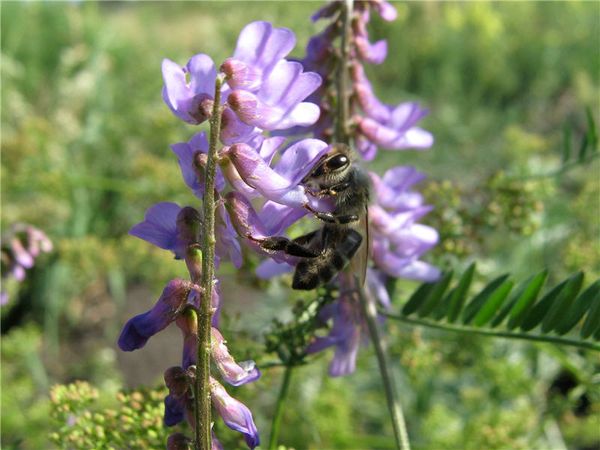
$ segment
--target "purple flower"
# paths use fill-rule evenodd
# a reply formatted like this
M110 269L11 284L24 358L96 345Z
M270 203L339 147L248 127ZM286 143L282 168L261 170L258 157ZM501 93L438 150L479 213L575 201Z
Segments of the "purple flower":
M258 152L246 144L236 144L223 153L231 162L239 175L247 185L255 189L265 198L274 202L293 207L301 207L309 203L304 187L300 185L302 179L307 175L314 165L328 150L327 143L314 139L304 139L287 148L277 163L272 169Z
M238 142L246 142L262 130L279 130L291 127L312 125L319 118L319 107L303 100L320 86L321 78L317 73L304 72L301 64L283 59L295 45L295 36L290 30L274 27L267 22L253 22L245 27L240 34L234 55L223 63L220 69L225 75L227 84L223 86L221 94L224 107L222 112L223 124L221 132L221 140L228 145ZM217 73L212 59L203 53L191 58L184 68L167 59L163 60L163 99L176 116L191 124L200 124L211 116L214 101L213 94Z
M221 384L211 377L210 379L211 393L211 397L213 405L225 423L228 427L243 434L247 445L252 449L258 446L260 442L259 435L253 420L251 411L242 403L230 396Z
M181 422L185 419L186 404L188 403L188 399L185 397L176 397L170 394L165 397L164 403L165 407L165 411L163 421L165 426L171 427Z
M132 227L129 233L134 236L147 241L163 249L173 251L178 259L184 258L185 250L177 240L177 217L182 208L175 203L169 202L161 202L149 208L146 212L144 221Z
M259 378L261 374L253 361L243 361L237 364L229 353L226 342L221 334L214 326L211 330L212 335L211 346L211 352L212 358L224 379L230 384L234 386L239 386L254 381Z
M440 270L418 259L437 243L439 238L436 229L415 222L431 210L430 206L424 205L422 196L410 188L425 177L413 168L405 166L400 166L388 170L382 178L371 172L371 178L374 188L376 203L369 206L369 214L373 239L372 246L372 256L375 266L390 276L426 281L434 281L440 276Z
M226 60L220 69L227 75L227 82L232 89L242 89L252 92L257 91L279 61L286 57L293 48L296 42L294 33L290 30L285 28L274 28L269 22L260 21L249 24L241 31L233 57Z
M202 198L204 191L205 180L204 179L204 168L206 164L207 156L209 145L206 137L206 133L202 132L194 135L188 142L174 144L170 147L177 156L183 178L185 183L192 191L196 197ZM221 172L217 168L215 183L216 190L221 191L225 186L225 181Z
M164 249L173 251L177 259L186 259L186 251L190 245L200 243L202 219L198 211L190 207L181 208L177 203L163 202L155 205L147 210L144 221L132 227L129 233ZM218 241L216 248L216 263L218 264L221 258L230 258L236 267L240 267L242 263L241 250L235 231L224 208L224 204L220 201L217 206L218 212L216 224L216 236ZM189 216L191 211L195 212L194 217L182 221L182 215Z
M216 71L214 63L208 55L198 53L189 60L186 66L182 67L168 59L164 59L162 65L164 85L162 93L163 99L167 105L177 117L191 124L199 124L208 119L212 110Z
M183 342L182 361L182 367L186 369L191 366L195 365L197 361L197 352L198 332L196 315L191 312L191 310L187 310L182 314L181 314L176 318L175 323L182 333Z
M343 376L354 372L356 363L356 358L361 341L366 335L364 331L365 324L361 314L359 300L353 292L342 292L339 299L327 309L322 312L321 319L326 320L332 318L333 322L332 328L328 336L323 337L319 337L306 348L307 353L315 353L323 350L331 346L335 346L335 353L329 367L329 373L332 377Z
M200 289L192 283L181 279L175 279L170 281L164 289L160 297L152 309L142 314L135 316L126 323L120 335L118 342L119 347L124 351L132 351L140 348L144 346L149 338L166 327L180 315L183 309L187 304L189 295L192 289Z
M381 18L387 21L394 21L397 17L397 12L394 6L390 2L383 0L369 0L363 3L367 3L377 11Z
M277 234L274 230L267 228L264 222L254 209L249 201L243 194L234 191L227 194L226 199L226 206L238 235L248 238L245 242L257 253L270 257L279 262L287 262L293 264L297 261L297 257L290 256L282 251L266 251L255 241Z
M301 101L318 88L321 83L321 77L313 72L303 72L303 66L299 63L282 60L278 63L265 81L258 92L254 93L239 89L232 92L228 97L227 103L244 123L266 130L281 130L296 126L304 127L314 124L319 117L320 111L318 106L312 103Z
M366 117L355 116L354 120L357 125L358 132L367 140L378 146L390 149L401 149L408 148L425 149L430 147L433 143L433 137L430 133L416 126L417 122L426 115L428 111L420 108L416 102L407 102L394 106L381 103L373 93L371 85L364 73L362 66L355 64L352 69L352 76L358 102ZM359 146L364 147L362 141Z
M12 225L9 232L2 239L1 257L2 261L2 279L3 285L11 277L20 283L25 279L26 271L34 266L36 258L43 252L50 252L53 247L52 243L45 233L31 225L20 223ZM7 292L3 286L0 292L0 305L7 304L9 296Z

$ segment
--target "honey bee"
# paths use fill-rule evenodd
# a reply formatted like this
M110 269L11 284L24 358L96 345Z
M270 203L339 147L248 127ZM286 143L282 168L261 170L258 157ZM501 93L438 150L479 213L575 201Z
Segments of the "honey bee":
M334 207L331 212L317 212L309 206L304 206L317 218L323 222L323 227L291 240L281 235L258 240L254 239L265 251L281 251L300 258L294 273L292 289L311 290L330 281L342 270L347 270L358 277L361 287L364 283L369 252L368 219L368 206L370 194L370 178L353 161L353 153L348 145L337 143L331 145L331 149L319 160L301 182L309 194L319 198L329 198L333 200Z

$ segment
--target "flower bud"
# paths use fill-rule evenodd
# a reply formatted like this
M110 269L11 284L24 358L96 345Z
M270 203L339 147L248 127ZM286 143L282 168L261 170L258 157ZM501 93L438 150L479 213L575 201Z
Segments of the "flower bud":
M169 436L167 442L167 450L191 450L193 441L181 433L174 433Z
M187 369L190 365L196 364L197 358L197 347L198 333L196 312L191 309L187 309L184 313L179 316L176 321L176 325L180 328L183 338L183 345L182 368Z
M217 367L226 381L233 386L237 386L254 381L260 377L260 372L253 361L243 361L238 364L229 353L226 342L220 332L215 328L211 328L211 333L212 337L211 344L211 355Z
M251 91L255 91L260 88L262 81L262 71L242 61L232 58L227 58L220 68L221 72L226 75L227 82L232 89L241 89Z
M254 423L251 411L242 403L230 396L221 384L211 377L210 379L211 399L215 408L228 427L243 434L245 438L247 445L252 449L259 445L260 441L258 432Z
M126 323L120 335L118 342L119 347L124 351L132 351L140 348L144 346L150 337L163 329L177 318L185 307L187 303L188 295L193 285L191 282L180 279L174 279L165 287L160 297L152 309L142 314L135 316Z
M186 394L190 387L189 380L186 371L182 368L178 366L174 366L166 370L164 374L164 378L165 384L169 390L170 394L176 397L180 397Z

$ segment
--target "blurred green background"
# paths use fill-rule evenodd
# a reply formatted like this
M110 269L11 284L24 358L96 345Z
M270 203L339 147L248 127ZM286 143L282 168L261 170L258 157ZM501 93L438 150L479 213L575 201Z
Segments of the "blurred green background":
M307 19L321 4L314 2L69 2L1 2L2 232L16 222L28 222L44 230L55 243L55 251L39 260L23 285L8 284L11 301L2 311L2 447L7 449L74 448L156 448L167 434L153 417L160 413L160 395L147 391L116 395L122 387L160 387L163 369L180 358L180 337L173 329L140 352L121 355L115 341L126 319L151 307L169 277L186 276L185 268L166 253L126 234L130 226L142 220L145 209L158 201L195 202L183 182L169 144L185 141L197 130L178 121L161 101L161 60L166 57L184 64L191 55L204 51L220 62L232 52L241 27L252 20L267 20L295 31L299 42L292 55L301 58L308 37L320 28ZM597 122L600 115L600 5L596 2L533 2L395 3L400 16L394 23L372 20L371 39L388 38L388 61L367 71L379 97L390 103L416 98L431 110L423 126L434 133L437 144L428 152L381 152L369 168L380 172L391 165L412 164L430 176L421 187L436 210L423 221L440 229L443 241L428 259L444 267L462 268L476 259L484 277L510 271L519 280L547 266L554 281L582 268L590 281L600 275L600 165L595 157L560 172L565 126L576 150L586 129L586 107ZM597 356L558 348L442 333L389 323L392 354L414 449L600 449L600 416ZM371 351L362 351L355 375L339 380L325 376L330 353L318 358L313 365L296 370L280 441L295 449L393 449L385 402ZM297 295L278 283L267 290L225 264L221 272L225 284L226 334L236 356L260 357L262 336L273 317L286 318ZM265 443L282 370L266 369L261 381L235 391L253 410ZM77 431L94 437L92 445L73 435L64 421L78 408L86 411ZM217 432L229 448L237 448L240 440L217 422ZM49 392L51 385L87 379L94 387L78 385Z

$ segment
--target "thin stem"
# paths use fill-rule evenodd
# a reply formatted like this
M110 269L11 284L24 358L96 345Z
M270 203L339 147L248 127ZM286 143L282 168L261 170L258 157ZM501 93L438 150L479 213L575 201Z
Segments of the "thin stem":
M221 123L220 99L221 95L222 77L217 76L215 83L214 101L210 123L210 138L208 156L205 175L205 186L203 200L203 209L204 227L202 241L202 277L201 284L204 294L204 298L200 305L200 311L198 318L197 367L195 393L195 450L211 450L211 409L210 386L209 382L210 372L211 323L212 313L212 293L214 273L214 259L216 238L214 234L215 208L215 194L214 196L217 149Z
M394 435L396 442L396 447L401 450L410 450L410 445L403 412L396 391L392 373L387 361L387 348L385 340L380 336L377 323L377 311L372 297L367 289L361 287L358 289L363 315L367 323L371 341L375 349L388 406L391 416Z
M348 144L349 140L348 126L349 114L348 64L350 35L351 31L351 19L353 8L353 0L345 0L341 15L342 24L341 31L340 58L338 62L338 66L336 76L337 106L336 117L336 129L335 136L337 142Z
M288 394L291 377L292 376L293 366L287 365L285 369L284 375L279 394L277 399L276 410L272 421L271 432L269 443L269 450L276 450L280 427L283 414L284 406Z
M422 326L455 332L472 333L487 336L514 339L528 340L540 342L547 342L562 345L577 347L583 349L600 351L600 344L593 342L583 341L555 336L530 334L524 333L505 331L498 331L468 326L464 326L448 324L443 324L427 320L411 318L400 315L387 312L381 309L379 313L395 320L401 321L408 324Z

